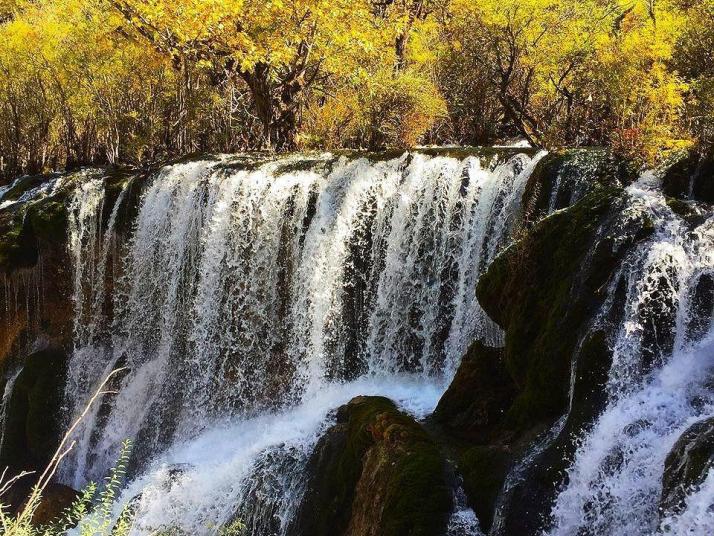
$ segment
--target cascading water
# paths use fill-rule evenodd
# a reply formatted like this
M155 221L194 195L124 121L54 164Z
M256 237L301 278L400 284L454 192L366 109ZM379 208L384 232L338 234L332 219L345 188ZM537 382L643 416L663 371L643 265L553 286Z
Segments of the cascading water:
M567 474L567 482L560 492L552 511L552 527L547 533L553 536L581 534L633 535L662 534L710 534L714 528L714 470L710 471L704 483L687 497L684 511L665 516L661 523L658 508L665 459L675 442L690 425L714 415L714 396L711 390L711 381L714 374L714 313L702 298L714 276L714 216L704 214L698 224L688 224L668 206L654 175L649 173L627 188L630 200L629 212L646 214L654 224L654 235L623 263L621 275L627 283L625 317L612 342L613 358L607 386L609 401L604 411L582 438ZM608 295L615 295L616 279Z
M100 178L85 183L76 193L70 229L75 275L76 348L71 361L67 399L76 414L94 387L112 368L127 367L114 396L95 409L81 431L79 445L63 463L61 479L77 487L104 474L126 438L134 439L133 479L116 508L131 501L136 513L135 533L140 534L171 524L193 533L205 533L237 516L256 534L288 534L292 511L302 491L298 475L321 431L330 425L329 411L358 394L388 395L413 415L424 416L433 408L468 345L475 337L496 345L502 335L481 310L472 293L477 278L508 240L518 221L522 189L539 158L521 154L487 165L475 156L464 159L411 154L387 161L323 157L306 164L296 157L237 168L229 158L179 164L165 168L146 186L128 243L123 246L126 258L110 298L105 292L106 264L122 195L115 201L103 236L99 231L104 210ZM456 534L476 532L475 517L457 500L459 510L451 520ZM113 318L107 318L104 302L112 299Z

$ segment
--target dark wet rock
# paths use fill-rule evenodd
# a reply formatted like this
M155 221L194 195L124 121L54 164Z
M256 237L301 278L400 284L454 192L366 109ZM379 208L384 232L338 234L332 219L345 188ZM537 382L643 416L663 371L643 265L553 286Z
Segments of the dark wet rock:
M489 441L495 425L501 421L505 412L513 402L516 394L516 387L506 369L503 360L503 349L485 347L482 343L475 341L464 356L453 380L439 402L432 417L434 421L440 424L451 436L478 443L485 443Z
M549 509L575 447L574 439L598 414L605 402L604 386L611 361L608 334L623 312L624 288L616 279L620 263L635 244L651 235L653 223L645 217L621 218L627 197L619 186L595 184L578 202L539 221L521 239L501 254L478 283L477 296L486 313L505 331L505 346L499 350L473 346L436 410L434 419L446 434L460 441L455 456L469 501L486 529L494 518L494 534L536 534L546 525ZM612 310L601 327L592 323L610 293ZM520 463L527 455L528 463Z
M62 419L61 412L63 388L66 378L67 355L58 349L47 349L33 354L27 357L23 367L16 379L6 410L5 434L0 452L0 466L9 466L15 473L24 470L42 470L47 464L58 446L62 431Z
M668 196L679 199L688 199L702 201L710 204L714 203L714 155L701 155L693 151L683 156L668 167L663 176L663 191Z
M665 356L670 355L674 347L675 330L677 309L676 296L673 292L678 290L677 279L674 266L672 265L667 267L666 273L660 274L652 290L643 297L638 309L638 315L641 325L645 328L642 333L641 350L645 371L650 370L655 366L661 365Z
M68 245L68 213L76 181L86 179L86 173L78 175L67 173L61 182L48 183L57 175L33 177L21 180L2 198L8 201L8 194L20 200L0 210L0 277L4 283L0 290L5 305L0 310L0 324L5 330L0 340L0 388L22 367L26 356L34 352L36 348L49 347L67 352L71 349L73 332L72 267ZM96 173L105 180L105 200L101 226L106 227L114 205L123 191L123 200L116 219L117 248L111 248L109 262L112 266L121 267L118 257L122 254L121 244L125 242L131 231L143 186L147 183L148 174L111 169ZM109 296L112 289L115 271L107 270L105 283ZM105 300L107 318L111 318L111 300ZM39 186L31 197L22 196Z
M662 493L660 501L660 511L664 514L677 514L684 505L684 500L689 493L703 482L709 472L714 466L714 418L708 418L693 425L681 435L666 458L662 486Z
M44 526L61 522L69 509L81 496L79 492L68 486L57 483L50 483L44 490L40 501L33 514L32 519L33 525L38 526Z
M483 529L487 530L491 528L498 498L504 481L512 465L513 455L509 447L494 445L496 446L474 446L461 452L457 459L457 467L463 479L463 486L468 498L469 504L476 514Z
M25 214L12 207L0 212L0 271L6 274L25 268L32 267L36 264L38 256L36 235L30 221L25 218Z
M690 304L690 311L687 328L687 336L689 340L700 340L707 332L711 323L712 311L714 311L714 278L711 274L703 273L699 277L694 289Z
M323 535L382 536L443 534L452 508L452 495L447 464L439 449L422 427L410 417L399 411L391 401L382 397L358 397L337 410L337 423L326 432L317 444L308 466L309 477L307 491L294 523L293 534L316 536Z

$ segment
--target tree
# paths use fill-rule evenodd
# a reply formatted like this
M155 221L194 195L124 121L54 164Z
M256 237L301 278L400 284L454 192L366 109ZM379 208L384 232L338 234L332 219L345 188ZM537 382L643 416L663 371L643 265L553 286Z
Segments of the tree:
M488 0L476 3L465 0L452 0L450 19L444 27L445 42L452 43L452 49L445 56L466 55L480 68L490 86L490 93L498 99L506 123L519 134L535 144L548 146L594 144L612 144L625 153L647 152L646 159L651 159L659 152L678 145L677 123L684 86L676 74L665 67L684 20L676 7L663 1L621 2L617 0ZM456 76L470 76L467 71Z
M704 150L711 151L714 146L714 0L696 0L692 2L682 2L682 6L687 12L687 22L684 30L677 42L670 63L673 70L679 73L688 84L689 90L686 95L686 125Z
M122 13L129 25L161 51L169 55L177 68L184 69L188 62L196 62L210 69L215 80L222 80L235 74L244 80L250 90L256 112L263 126L262 146L281 150L295 149L302 108L308 91L330 76L355 66L353 59L356 53L371 46L370 31L373 27L369 7L366 2L346 0L296 0L289 2L278 0L186 0L170 1L111 0L112 4Z

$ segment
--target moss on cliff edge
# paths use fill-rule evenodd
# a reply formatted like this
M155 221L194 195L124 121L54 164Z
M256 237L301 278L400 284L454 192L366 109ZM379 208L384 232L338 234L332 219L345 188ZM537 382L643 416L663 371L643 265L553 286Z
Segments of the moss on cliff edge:
M34 266L37 261L41 249L45 246L57 248L64 248L66 240L67 224L67 213L64 200L52 197L29 202L21 205L7 208L0 213L0 271L9 273L18 269Z
M614 205L621 203L622 191L614 187L599 187L569 209L555 213L538 224L525 239L515 244L497 258L478 284L477 295L486 312L506 331L504 361L507 370L520 391L506 415L508 426L521 429L536 421L554 417L561 414L567 403L571 360L575 347L597 299L615 266L618 256L606 239L598 241L598 231L603 219Z

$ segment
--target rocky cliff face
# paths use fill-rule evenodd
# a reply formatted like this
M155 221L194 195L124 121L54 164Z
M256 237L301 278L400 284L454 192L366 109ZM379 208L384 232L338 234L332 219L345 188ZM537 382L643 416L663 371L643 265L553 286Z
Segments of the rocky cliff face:
M4 328L0 340L0 367L4 396L2 401L3 437L0 447L0 464L8 466L14 471L42 469L52 455L67 424L63 398L68 362L74 342L75 305L73 301L73 263L69 241L72 212L80 209L72 204L75 188L91 174L106 175L106 200L111 203L136 175L122 172L94 170L59 176L24 177L15 181L0 197L0 272L4 283L2 288L3 306L0 310L0 324ZM132 207L136 207L139 188L129 189L127 197L134 198L125 205L116 232L126 234L131 230ZM99 225L106 226L109 214L105 212Z
M71 266L66 246L67 216L61 193L54 190L60 178L54 177L21 178L0 200L4 207L0 211L0 269L4 283L2 291L3 305L0 314L3 335L0 339L0 368L3 372L4 397L3 402L3 440L0 449L0 459L14 471L39 468L48 461L59 436L61 399L67 358L72 338Z
M502 331L502 346L475 340L469 347L432 415L419 421L383 397L358 397L335 409L332 425L324 429L307 458L303 477L304 491L288 524L290 535L468 535L452 521L461 494L478 519L469 529L497 535L534 535L560 527L557 505L573 479L572 472L587 434L627 390L612 382L624 352L621 326L637 323L637 366L628 373L646 378L658 370L680 346L680 339L699 340L711 329L714 290L713 275L705 270L687 285L672 275L681 268L677 264L647 277L646 293L638 288L633 273L648 268L638 260L666 227L682 242L706 235L712 212L710 191L714 178L707 160L684 159L668 169L652 191L664 192L661 205L640 192L650 187L604 150L577 150L549 154L539 161L524 187L515 241L492 261L474 289L480 306ZM75 343L78 304L73 302L73 260L66 240L77 207L72 201L79 176L24 178L0 197L0 266L4 280L4 306L1 311L0 363L5 389L0 463L16 470L41 468L57 443L66 417L62 410L69 356ZM660 472L659 506L664 524L684 511L688 497L705 483L712 461L711 418L702 418L709 400L700 393L686 424L671 425L681 432ZM95 233L104 233L111 217L114 240L101 282L108 296L123 273L124 245L132 234L145 177L103 172L102 204L118 211L101 210ZM356 324L370 312L364 310L370 271L377 268L364 257L380 245L380 237L363 225L349 249L350 262L342 312ZM306 215L286 213L296 229L286 224L280 235L301 231L303 242L312 219L321 217L314 192L306 197ZM368 368L358 357L360 334L344 342L348 381ZM613 451L601 470L617 472L625 463L623 454ZM623 425L630 435L649 426L645 421ZM457 291L445 284L436 298L444 311L444 296ZM111 320L113 303L108 299L99 309ZM446 281L458 267L451 265L437 275ZM433 339L445 345L448 337L436 329ZM289 252L282 248L274 262L284 262ZM367 205L373 217L379 206L374 198ZM414 255L430 257L430 249L424 245ZM461 222L453 215L443 224L457 227ZM253 255L248 246L234 262ZM398 170L405 182L407 161ZM227 369L225 382L238 382ZM287 350L274 347L275 360ZM645 298L632 301L636 290ZM464 175L461 194L469 186ZM213 202L202 198L197 207ZM585 506L580 517L591 515Z

